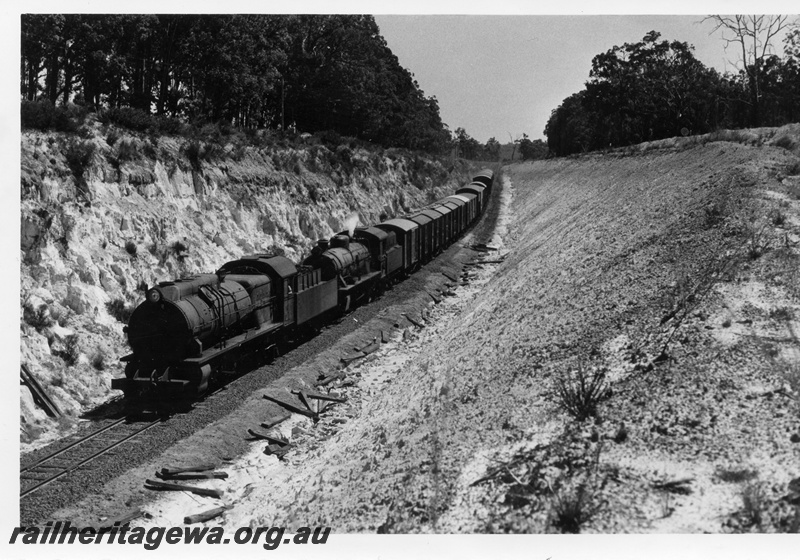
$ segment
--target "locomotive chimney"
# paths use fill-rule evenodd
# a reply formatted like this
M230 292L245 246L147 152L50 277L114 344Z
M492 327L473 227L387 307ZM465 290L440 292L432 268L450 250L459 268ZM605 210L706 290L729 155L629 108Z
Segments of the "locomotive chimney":
M346 235L341 234L334 236L331 240L331 248L343 248L348 249L350 238Z
M320 249L320 250L324 252L324 251L328 250L329 246L329 241L326 239L322 239L318 240L317 245Z

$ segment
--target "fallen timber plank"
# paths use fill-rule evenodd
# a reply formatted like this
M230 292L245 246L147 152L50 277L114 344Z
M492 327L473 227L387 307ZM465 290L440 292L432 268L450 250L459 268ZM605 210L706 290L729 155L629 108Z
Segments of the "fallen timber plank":
M414 319L410 316L406 314L404 316L415 326L419 328L424 328L424 324Z
M690 477L689 478L685 478L655 483L651 486L654 488L677 493L691 493L689 486L695 479Z
M267 433L256 432L256 431L248 428L248 433L254 437L260 439L266 440L272 443L277 444L281 446L289 445L291 443L289 441L283 438Z
M376 340L369 345L361 349L361 352L365 354L366 355L373 353L379 349L381 345L381 341L376 339Z
M275 455L278 459L282 459L285 454L293 448L293 444L289 444L285 446L281 446L276 444L269 444L264 450L264 454L269 455Z
M195 472L179 473L170 475L166 475L160 472L155 473L157 477L166 480L191 480L214 479L228 479L228 474L223 471L215 471L213 472Z
M440 304L442 300L440 298L433 294L429 292L428 293L428 294L432 299L436 305Z
M346 399L335 394L328 394L315 392L310 390L308 391L303 391L306 397L313 399L342 403L346 402ZM297 390L293 390L292 393L300 393L301 391Z
M187 491L199 495L217 498L221 498L224 492L219 490L202 488L184 485L170 483L149 479L145 480L145 487L149 489L157 489L181 491Z
M296 394L298 395L301 401L306 407L309 410L316 413L316 412L312 407L310 402L309 399L306 394L304 390L299 390Z
M377 337L373 337L372 341L360 348L358 347L354 347L355 352L360 352L369 353L366 349L370 348L377 343Z
M340 358L341 361L347 365L348 365L354 361L357 360L366 356L367 355L362 352L355 355L344 356Z
M381 342L384 343L388 343L389 341L389 336L385 331L381 330Z
M318 415L310 410L306 408L301 407L291 403L285 400L265 393L262 397L273 402L292 412L304 415L308 417L313 419L314 421L318 420Z
M343 372L337 372L326 377L317 383L317 386L325 386L338 379L342 379L346 377L346 374Z
M261 423L262 426L268 429L281 423L286 420L290 418L290 414L284 413L283 414L275 415L268 418L265 422Z
M197 514L190 515L184 517L184 523L186 524L199 523L203 522L208 521L220 515L233 507L229 505L216 508Z
M494 264L500 264L504 262L504 259L496 259L494 260L489 260L475 261L471 263L467 264L473 265Z
M194 465L178 467L166 467L161 469L160 472L164 475L169 476L181 473L192 472L197 472L212 471L216 466L212 464L197 464L199 465Z
M443 275L453 282L458 282L458 279L455 277L446 272L442 272Z
M30 370L25 364L21 364L20 375L21 373L21 380L30 390L35 403L41 407L49 417L60 417L62 413L57 405L42 388L38 381Z
M103 522L100 528L111 528L118 524L118 526L123 526L128 524L134 520L145 515L145 512L138 508L137 508L129 512L110 518Z

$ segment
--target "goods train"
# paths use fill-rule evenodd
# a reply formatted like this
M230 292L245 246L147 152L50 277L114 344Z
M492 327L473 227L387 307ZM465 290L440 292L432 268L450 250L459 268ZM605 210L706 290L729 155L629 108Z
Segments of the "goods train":
M214 274L201 274L169 282L162 282L146 291L146 299L135 309L125 330L133 353L121 359L126 362L125 377L112 380L112 388L122 390L129 402L144 399L170 403L194 399L232 373L277 357L280 346L314 332L335 317L363 301L375 296L391 284L411 274L450 245L478 219L487 205L493 184L493 171L485 168L453 195L442 199L411 215L337 234L329 240L321 240L299 266L285 257L265 254L246 256L225 264Z

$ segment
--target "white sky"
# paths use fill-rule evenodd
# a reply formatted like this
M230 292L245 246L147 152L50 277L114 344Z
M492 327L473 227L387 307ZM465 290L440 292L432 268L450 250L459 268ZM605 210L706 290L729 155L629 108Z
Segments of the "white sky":
M581 90L588 78L593 57L618 45L640 41L650 30L660 31L662 40L678 40L695 46L695 56L706 65L722 72L735 69L736 51L732 46L725 52L725 45L711 21L702 22L704 15L663 16L659 15L595 15L591 16L493 15L379 15L376 19L382 34L402 65L413 73L425 95L437 97L442 118L452 131L461 126L473 137L482 142L493 136L503 144L525 132L532 138L544 138L543 130L551 112L568 96ZM782 43L777 42L778 54L782 54Z

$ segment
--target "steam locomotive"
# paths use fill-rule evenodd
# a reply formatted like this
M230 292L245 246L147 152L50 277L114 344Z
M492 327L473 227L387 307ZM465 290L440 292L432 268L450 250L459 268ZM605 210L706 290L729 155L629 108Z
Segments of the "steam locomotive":
M194 399L228 376L276 357L282 345L314 332L334 318L412 273L450 245L478 219L487 205L493 184L493 170L484 169L453 195L440 200L411 215L337 234L329 240L321 240L299 266L285 257L262 254L248 256L226 263L214 274L203 274L168 282L161 282L146 291L146 299L135 309L125 330L133 353L121 359L126 362L125 377L112 380L112 389L122 390L128 402L144 399L170 403Z

